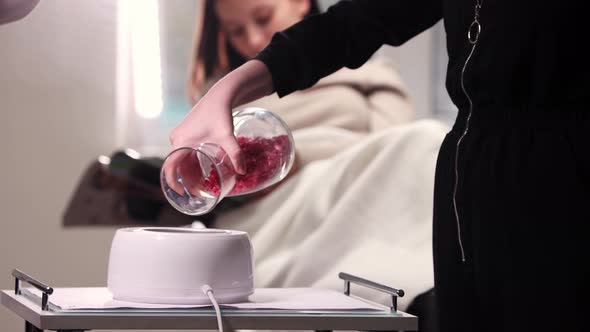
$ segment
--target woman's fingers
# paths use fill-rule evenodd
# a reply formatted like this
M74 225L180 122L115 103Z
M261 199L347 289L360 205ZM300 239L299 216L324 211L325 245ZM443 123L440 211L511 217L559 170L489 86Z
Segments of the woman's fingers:
M235 137L233 135L221 141L221 145L230 158L234 169L238 174L242 175L246 173L246 167L244 159L243 152L240 147Z
M179 177L179 169L182 162L190 153L188 149L177 149L170 153L164 162L163 166L162 166L165 179L164 180L168 187L178 194L183 196L184 190L183 185L178 181Z

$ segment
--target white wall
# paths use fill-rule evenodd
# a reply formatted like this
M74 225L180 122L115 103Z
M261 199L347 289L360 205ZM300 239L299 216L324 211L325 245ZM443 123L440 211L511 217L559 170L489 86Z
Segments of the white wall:
M64 230L61 226L61 214L83 169L99 154L111 152L114 148L115 84L116 46L115 1L94 0L90 1L42 1L30 16L22 21L0 27L0 191L0 289L12 289L13 283L10 273L13 268L19 268L44 280L54 286L81 286L104 285L108 251L113 229L94 229ZM0 311L0 331L19 331L23 329L22 321L3 307Z
M20 268L54 286L105 286L108 251L115 228L62 229L61 215L76 184L85 167L100 154L110 154L116 147L116 57L117 51L116 0L73 1L69 0L42 1L29 17L19 22L0 27L0 191L0 290L14 287L10 273L13 268ZM407 84L420 116L429 116L431 108L431 38L428 32L398 49L387 48L380 51L396 60ZM21 320L3 307L0 311L0 330L5 331L18 331L23 328Z

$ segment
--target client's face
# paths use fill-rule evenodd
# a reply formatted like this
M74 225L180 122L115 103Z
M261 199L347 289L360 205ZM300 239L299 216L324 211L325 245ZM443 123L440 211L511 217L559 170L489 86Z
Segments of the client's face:
M215 3L215 11L220 21L221 27L225 32L234 48L245 58L252 58L266 46L270 41L274 33L285 29L301 20L309 11L310 5L309 0L217 0Z

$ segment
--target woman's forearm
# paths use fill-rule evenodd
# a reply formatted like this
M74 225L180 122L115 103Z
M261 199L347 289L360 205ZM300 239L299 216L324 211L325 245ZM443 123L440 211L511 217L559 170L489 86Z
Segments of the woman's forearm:
M244 160L241 149L236 140L233 133L232 110L236 107L272 93L273 89L272 77L265 64L258 60L251 60L230 73L216 83L197 103L181 123L173 129L170 135L170 139L173 149L184 147L193 147L203 142L209 142L219 144L230 157L238 174L245 174Z
M225 76L211 88L209 94L218 96L221 100L225 100L228 108L232 109L236 107L250 102L270 94L274 91L271 74L265 64L258 60L250 60Z

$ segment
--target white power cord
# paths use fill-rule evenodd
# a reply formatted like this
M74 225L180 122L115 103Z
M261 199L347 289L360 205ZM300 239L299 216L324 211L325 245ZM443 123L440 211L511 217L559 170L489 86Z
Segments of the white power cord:
M203 293L208 296L214 307L216 312L218 325L219 332L223 332L223 327L222 322L221 311L219 305L214 296L214 292L212 288L208 285L203 285L201 289L202 289Z

